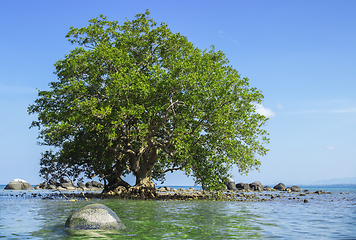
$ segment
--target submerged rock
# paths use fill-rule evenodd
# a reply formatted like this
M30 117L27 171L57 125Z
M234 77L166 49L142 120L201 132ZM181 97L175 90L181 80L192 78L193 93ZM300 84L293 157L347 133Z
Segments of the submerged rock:
M20 179L15 179L6 185L4 189L13 190L30 190L34 189L27 181Z
M68 218L65 224L65 228L78 229L122 229L126 228L125 226L118 217L111 209L106 206L102 204L90 204L80 209L74 213L70 216Z

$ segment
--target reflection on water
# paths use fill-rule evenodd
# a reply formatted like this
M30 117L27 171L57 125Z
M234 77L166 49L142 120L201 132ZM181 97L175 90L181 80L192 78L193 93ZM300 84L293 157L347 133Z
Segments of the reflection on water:
M129 238L138 239L224 239L242 237L259 237L260 227L256 226L254 223L259 216L250 212L245 206L237 204L234 209L231 209L231 203L223 202L177 202L171 201L167 202L145 201L111 200L92 200L88 202L76 202L74 203L62 201L48 201L44 204L42 209L38 210L38 215L47 220L43 222L40 230L32 232L32 236L42 238L66 238L77 239L100 238L107 238L125 239ZM80 231L68 230L64 228L64 224L68 216L77 209L86 205L98 202L104 204L116 212L127 228L120 231L100 231L86 230Z
M302 200L293 199L293 194L288 197L266 202L235 202L191 201L151 201L117 200L112 199L71 202L59 199L54 200L26 197L12 197L2 191L0 191L0 238L9 239L238 239L255 238L264 239L269 238L302 239L338 238L351 239L356 236L356 230L354 226L356 219L356 193L344 194L337 193L320 195L315 194L307 195L310 203L304 204ZM96 230L86 230L80 231L69 230L63 227L68 216L78 209L92 203L102 203L116 212L127 228L121 231L115 230L104 231ZM10 192L15 195L20 193Z

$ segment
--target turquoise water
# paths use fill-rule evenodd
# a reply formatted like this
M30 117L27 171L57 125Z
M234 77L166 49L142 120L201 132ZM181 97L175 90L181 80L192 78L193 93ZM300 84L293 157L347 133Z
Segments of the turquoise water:
M0 189L0 238L9 239L160 239L262 239L270 238L293 239L356 239L356 188L318 188L307 188L311 191L318 190L333 192L330 194L313 194L307 195L301 199L292 199L296 195L290 193L290 197L264 202L238 202L186 201L155 201L115 200L111 199L71 202L58 198L54 200L32 197L32 193L28 191L10 191ZM106 205L116 212L127 228L121 231L72 231L64 228L64 224L68 216L76 210L90 203L100 203ZM41 193L43 197L48 191L40 191L34 190L33 193ZM308 199L309 203L302 203L304 198Z

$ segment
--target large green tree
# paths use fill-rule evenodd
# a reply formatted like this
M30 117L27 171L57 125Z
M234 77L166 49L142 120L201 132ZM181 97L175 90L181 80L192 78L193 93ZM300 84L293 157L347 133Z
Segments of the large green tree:
M107 191L123 186L130 187L122 178L124 174L132 173L136 178L136 186L153 187L152 178L163 180L166 172L180 170L191 176L205 188L218 188L225 182L233 166L237 166L241 173L246 173L252 169L258 168L260 164L257 156L266 154L267 150L263 145L268 142L267 133L262 127L268 118L256 113L256 104L262 103L263 95L256 88L250 87L248 78L241 78L237 71L228 64L228 60L221 51L209 50L200 50L179 33L172 33L165 23L158 25L150 18L148 10L143 14L138 14L134 20L125 22L121 25L116 21L108 21L105 16L91 19L85 28L70 28L66 38L78 46L62 59L54 63L58 80L50 83L50 91L39 91L39 97L28 109L29 114L38 114L38 120L31 125L39 127L39 138L42 144L54 147L51 151L46 152L42 155L40 172L44 176L51 174L65 172L72 177L77 177L83 172L88 178L96 175L105 180Z

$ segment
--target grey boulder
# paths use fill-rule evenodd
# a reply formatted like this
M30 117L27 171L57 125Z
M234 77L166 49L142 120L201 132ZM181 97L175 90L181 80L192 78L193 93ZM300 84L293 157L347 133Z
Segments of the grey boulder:
M250 190L250 187L248 183L238 183L237 185L236 183L236 188L239 190Z
M20 179L15 179L13 180L5 186L5 189L12 190L30 190L34 189L27 181Z
M237 188L236 189L236 184L234 180L230 178L229 179L229 180L227 184L228 185L226 185L228 190L236 190Z
M301 192L302 190L300 187L296 186L292 186L291 189L291 191L296 192Z
M250 185L249 183L249 186L253 191L262 191L263 189L263 185L258 181L254 181L256 182L252 182Z
M282 183L280 183L276 185L275 184L274 189L281 191L285 191L286 190L286 186Z
M111 209L106 206L102 204L90 204L80 209L75 212L70 216L68 218L65 224L65 228L78 229L118 229L120 230L126 228L125 226L118 217Z

